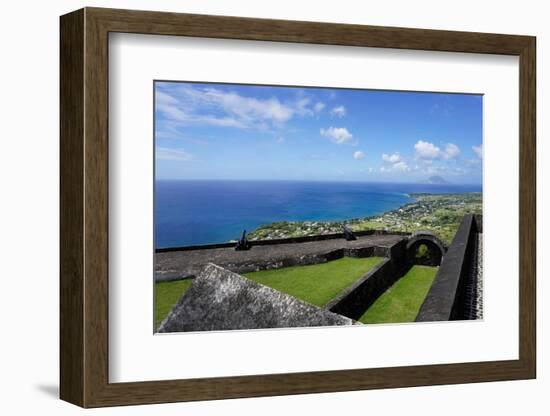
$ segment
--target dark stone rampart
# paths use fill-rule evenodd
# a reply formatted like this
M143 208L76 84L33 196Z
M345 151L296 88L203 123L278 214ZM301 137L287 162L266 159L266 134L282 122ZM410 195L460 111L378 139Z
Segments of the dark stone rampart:
M387 258L377 265L334 299L324 307L335 313L346 316L355 320L359 319L375 300L397 281L410 267L407 257L406 245L407 241L403 240L386 249L384 253L380 252L371 255L383 256Z
M420 309L416 321L443 321L463 319L463 304L465 280L468 276L474 260L478 228L481 223L481 217L476 218L472 213L464 216L451 245L444 256L433 283Z
M476 232L479 233L483 233L483 216L480 214L475 214L474 216L476 228Z
M337 239L345 239L344 233L334 233L332 234L326 234L310 236L285 238L279 239L253 240L248 240L250 247L300 243L307 242L323 241ZM188 251L205 250L221 248L234 248L238 242L225 242L227 243L222 243L198 245L175 247L157 248L154 252L161 253L183 251ZM354 236L367 236L392 235L407 236L411 233L394 231L374 230L364 230L362 231L354 231Z
M409 239L407 246L407 250L408 260L410 264L424 265L429 266L436 267L440 265L443 257L447 250L445 245L434 233L426 231L420 231L413 234ZM422 245L425 245L429 251L425 257L418 258L416 255L417 249Z
M375 256L390 257L389 249L396 243L406 238L401 235L386 234L372 235L359 236L353 241L347 241L343 238L274 245L254 246L249 250L235 251L233 247L165 252L155 254L155 281L164 281L177 280L196 276L206 264L213 263L237 273L243 273L292 266L318 264L337 259L345 256L356 257L364 257Z

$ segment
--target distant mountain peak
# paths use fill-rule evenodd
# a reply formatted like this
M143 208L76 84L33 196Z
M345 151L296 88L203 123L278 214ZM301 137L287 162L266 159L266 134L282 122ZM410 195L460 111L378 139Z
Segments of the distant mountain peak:
M433 184L449 184L449 182L440 176L436 175L428 178L428 183Z

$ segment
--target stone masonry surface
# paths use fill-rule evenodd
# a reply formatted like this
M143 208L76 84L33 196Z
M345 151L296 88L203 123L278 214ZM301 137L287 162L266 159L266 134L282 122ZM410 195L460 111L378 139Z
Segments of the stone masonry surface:
M476 319L483 319L483 245L483 234L478 232L478 243L477 264L476 271L477 275L476 288Z
M207 331L218 330L276 328L318 326L351 325L356 324L353 320L307 303L268 287L252 281L244 277L213 264L208 264L194 280L188 291L183 295L159 328L159 332Z
M155 281L174 280L196 276L209 263L213 263L237 273L243 273L260 270L307 264L321 263L331 259L331 254L338 250L362 250L376 247L389 248L407 237L400 235L370 235L358 237L355 241L347 241L343 239L335 239L316 241L259 246L253 246L250 250L242 251L235 251L233 247L200 249L185 251L160 252L155 254Z

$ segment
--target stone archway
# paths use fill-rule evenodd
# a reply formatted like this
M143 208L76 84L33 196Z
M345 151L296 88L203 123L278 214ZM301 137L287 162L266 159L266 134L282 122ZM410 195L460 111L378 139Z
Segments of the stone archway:
M420 231L413 234L409 239L407 243L407 255L410 263L431 266L439 266L443 257L447 250L445 245L434 233L426 231ZM417 256L421 246L425 246L425 249L421 256Z

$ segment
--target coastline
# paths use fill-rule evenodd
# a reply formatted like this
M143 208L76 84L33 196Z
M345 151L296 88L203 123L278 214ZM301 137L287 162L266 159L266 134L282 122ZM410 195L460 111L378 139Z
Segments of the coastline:
M481 186L475 185L447 185L384 183L345 183L270 181L191 181L161 181L156 183L155 200L155 249L164 249L235 242L242 234L243 230L247 231L249 239L259 240L341 233L344 223L356 230L381 229L409 232L419 228L409 218L401 219L400 210L405 210L431 195L435 197L446 198L453 195L460 198L466 195L478 195L481 202ZM421 228L435 229L436 221L424 219ZM422 213L416 213L415 217L422 221ZM481 203L474 209L481 214ZM451 233L444 229L444 238ZM446 201L444 205L452 205L453 201Z
M418 193L406 194L415 201L404 204L398 208L376 215L339 221L288 221L276 222L260 226L247 235L250 240L264 240L327 234L342 232L343 226L347 226L353 231L361 231L370 229L387 231L410 232L421 230L431 231L437 234L440 238L448 243L452 240L463 215L470 213L477 214L482 214L482 192L468 192L453 194Z

